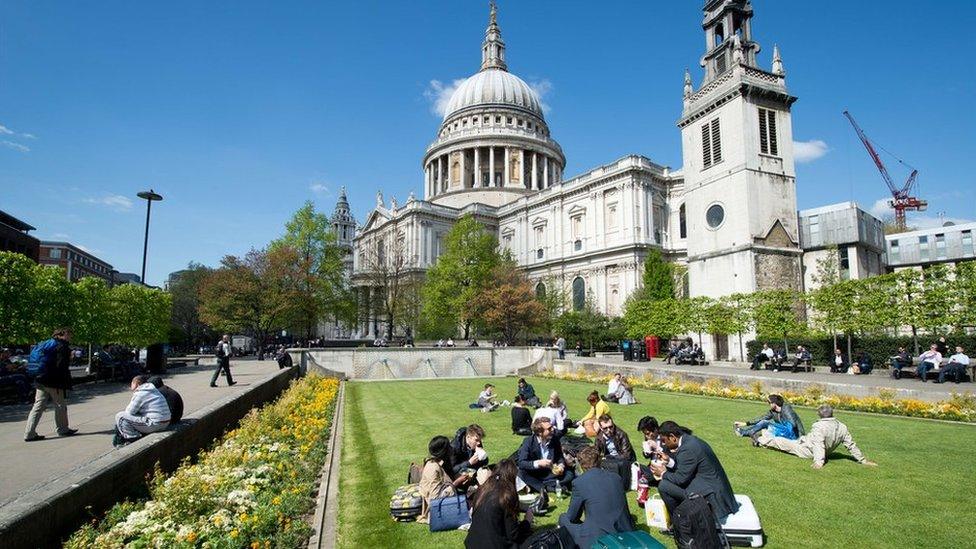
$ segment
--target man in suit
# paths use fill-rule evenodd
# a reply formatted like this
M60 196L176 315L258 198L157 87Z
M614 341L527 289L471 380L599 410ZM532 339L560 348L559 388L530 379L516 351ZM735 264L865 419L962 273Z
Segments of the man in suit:
M575 474L572 468L566 466L559 439L554 436L554 429L550 417L540 416L535 419L532 424L533 436L526 437L517 453L518 477L528 486L535 491L541 492L544 486L553 487L557 481L567 489L571 488Z
M634 531L634 525L628 510L628 505L623 487L617 474L601 469L601 459L599 451L594 446L588 446L579 451L578 457L583 473L574 481L571 500L567 511L559 517L559 525L568 531L577 545L582 548L588 548L601 536L610 533ZM585 518L582 523L579 522L585 511Z
M718 521L738 511L739 505L735 500L731 485L725 472L718 459L708 444L695 436L688 430L671 421L666 421L659 427L659 433L662 442L672 457L669 463L654 462L649 466L655 477L661 478L658 489L670 515L673 516L678 506L691 494L697 494L707 498Z

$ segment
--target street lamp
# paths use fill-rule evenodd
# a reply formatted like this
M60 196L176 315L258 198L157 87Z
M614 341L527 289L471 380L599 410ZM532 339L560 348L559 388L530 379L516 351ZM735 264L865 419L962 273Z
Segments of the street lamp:
M142 263L141 278L141 282L145 285L146 260L148 244L149 226L151 207L152 201L160 201L164 198L151 189L148 191L144 191L137 194L138 197L147 201L147 213L145 229L144 247Z

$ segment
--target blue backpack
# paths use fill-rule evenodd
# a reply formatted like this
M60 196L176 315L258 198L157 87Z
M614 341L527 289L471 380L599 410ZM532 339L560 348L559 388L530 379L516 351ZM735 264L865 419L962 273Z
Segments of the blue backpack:
M58 343L56 339L53 338L37 344L32 350L29 356L27 368L28 375L35 378L46 374L56 358L56 354Z

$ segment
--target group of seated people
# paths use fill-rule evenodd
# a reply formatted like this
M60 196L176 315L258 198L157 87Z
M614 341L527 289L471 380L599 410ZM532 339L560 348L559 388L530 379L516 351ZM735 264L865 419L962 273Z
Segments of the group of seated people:
M937 343L933 343L928 350L919 355L916 375L920 381L926 382L929 371L938 371L938 376L935 383L944 383L950 375L956 384L960 383L967 375L967 370L970 366L970 358L966 355L962 346L955 346L955 353L948 357L948 362L943 365L944 356L948 354L948 346L943 336ZM903 355L907 355L901 348L901 353L893 359L892 365L894 369L896 360L900 364L899 371L904 367ZM913 365L909 354L907 360L907 366Z
M764 368L777 372L786 368L790 358L784 348L773 349L765 342L762 348L753 358L752 364L750 369L755 370L759 370ZM799 372L802 367L811 365L812 356L808 349L802 345L798 345L792 359L791 369L793 373Z
M676 345L671 345L666 356L666 363L671 364L673 359L676 364L704 364L706 359L704 351L698 343L693 343L690 337Z
M750 437L754 446L775 449L807 459L813 459L813 468L819 469L824 466L829 455L840 445L844 445L858 463L873 466L878 464L866 459L855 443L846 425L833 416L833 409L828 405L821 405L817 411L819 419L814 423L810 431L806 432L802 422L790 404L786 402L780 394L770 394L767 399L769 406L768 412L750 421L733 423L734 433L739 436Z

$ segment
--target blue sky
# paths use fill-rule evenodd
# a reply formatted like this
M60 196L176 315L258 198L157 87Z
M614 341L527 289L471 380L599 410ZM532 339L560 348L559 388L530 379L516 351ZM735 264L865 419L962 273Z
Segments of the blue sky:
M145 211L135 192L151 187L166 197L153 212L147 280L156 284L191 260L214 265L223 255L262 246L279 234L287 217L308 198L331 213L338 187L345 185L358 220L364 220L378 189L403 201L411 190L422 193L421 155L438 128L437 96L477 70L488 5L483 1L377 2L61 2L6 0L0 4L0 208L36 226L38 237L68 240L93 251L122 271L139 271ZM873 139L919 169L920 196L930 201L930 211L909 220L922 225L976 217L976 176L967 161L976 157L976 82L968 55L976 14L974 2L845 1L793 2L755 1L754 34L763 47L759 64L769 67L773 43L780 45L791 93L800 97L793 110L794 138L807 144L808 161L798 165L798 197L800 209L853 199L868 209L887 194L886 188L841 112L849 108ZM633 152L677 169L682 161L676 119L680 117L683 70L690 66L697 87L702 73L696 64L704 48L699 1L593 3L580 1L536 2L502 0L498 12L511 70L543 91L551 130L567 154L567 177ZM908 172L886 157L896 181Z

